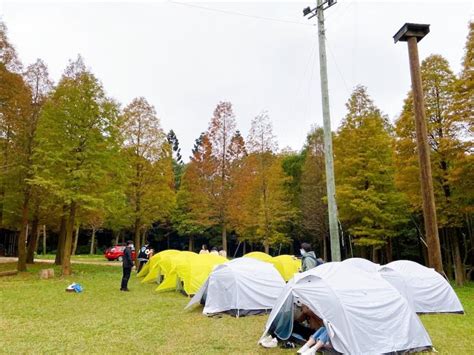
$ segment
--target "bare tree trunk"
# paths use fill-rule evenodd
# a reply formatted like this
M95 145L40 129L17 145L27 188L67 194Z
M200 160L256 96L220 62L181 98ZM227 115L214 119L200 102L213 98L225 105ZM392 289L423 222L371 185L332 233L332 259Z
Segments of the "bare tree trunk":
M189 243L188 250L190 251L194 251L194 236L190 235L189 238Z
M148 228L146 228L143 230L141 242L140 246L137 247L141 247L141 246L146 244L147 235L148 231Z
M448 229L445 228L441 229L441 236L442 246L444 243L444 248L442 248L442 252L444 252L444 256L446 268L446 275L450 280L454 279L453 255L452 250L452 242L448 235L447 230Z
M46 255L46 245L47 247L46 241L47 237L46 232L46 227L47 226L43 225L43 255Z
M392 244L392 240L389 236L387 239L386 248L386 253L387 263L391 263L389 262L393 261L393 253Z
M77 224L76 228L75 229L75 234L74 241L72 249L72 254L73 256L77 254L76 253L78 242L80 228L80 224Z
M327 239L325 235L323 238L323 257L324 261L327 261L328 256L327 249Z
M96 231L95 227L92 227L92 232L90 248L90 253L88 254L93 255L94 253L95 239L95 235Z
M141 238L140 231L140 218L137 217L135 221L134 230L134 241L135 247L138 251L138 248L140 248L140 236ZM135 263L136 266L138 266L138 258L136 258Z
M118 245L119 241L119 238L121 233L122 232L118 231L116 233L115 241L115 245Z
M372 261L375 263L379 263L379 259L378 250L374 245L372 248Z
M455 276L455 280L457 285L462 287L465 281L465 274L464 267L461 256L459 241L458 237L455 230L451 229L451 241L453 256Z
M70 205L69 212L69 217L67 222L66 231L66 236L63 249L62 262L62 270L63 276L68 276L72 274L71 263L71 255L72 241L74 229L76 209L76 202L72 201Z
M36 206L32 222L32 227L28 245L27 252L27 263L31 263L30 264L34 263L34 256L37 251L38 243L40 234L39 225L39 213L38 206Z
M227 227L225 223L224 223L222 227L222 247L227 253Z
M27 246L26 248L27 236L28 221L29 211L29 193L25 193L22 208L22 215L21 226L19 235L17 248L18 252L18 258L17 271L27 271Z
M67 205L64 205L60 223L60 229L58 238L58 242L56 254L55 263L57 265L62 265L63 255L63 251L66 237L67 217L66 215L67 211Z
M264 241L264 251L266 254L270 254L270 249L269 245L267 241Z

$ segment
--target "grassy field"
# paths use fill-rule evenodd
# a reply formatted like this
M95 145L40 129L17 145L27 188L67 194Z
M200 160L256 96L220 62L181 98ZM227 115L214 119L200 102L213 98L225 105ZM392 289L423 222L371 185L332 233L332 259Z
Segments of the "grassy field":
M0 277L0 353L133 353L256 354L295 353L290 350L260 348L257 343L263 329L267 316L257 316L237 319L227 316L212 318L203 316L199 307L191 311L182 310L190 299L174 292L154 294L155 285L141 284L133 274L129 285L131 293L120 292L121 269L95 265L74 265L75 274L67 278L56 277L48 280L39 280L37 270L52 266L39 264L31 267L29 272L9 277ZM466 315L445 315L421 316L439 354L474 354L474 283L464 288L456 289L466 310ZM65 288L72 282L78 282L84 286L85 291L80 294L65 293ZM15 264L0 264L0 271L15 269Z
M79 255L75 255L71 257L71 260L76 261L94 261L107 262L107 260L103 255L95 254L91 255L87 254L83 254ZM40 254L35 256L35 259L48 260L54 260L55 258L55 254L48 254L44 255Z

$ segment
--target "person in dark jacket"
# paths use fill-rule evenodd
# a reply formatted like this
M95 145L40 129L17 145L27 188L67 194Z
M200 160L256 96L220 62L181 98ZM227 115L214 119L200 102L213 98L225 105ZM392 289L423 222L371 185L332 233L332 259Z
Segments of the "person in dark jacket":
M312 252L311 245L308 243L303 243L302 242L300 251L302 258L302 269L301 267L302 272L304 272L315 267L319 265L319 263L314 252L313 250Z
M121 283L121 287L120 290L123 291L129 291L128 287L128 283L131 273L133 266L132 254L133 242L129 240L125 249L124 248L123 262L122 267L123 265L123 275Z

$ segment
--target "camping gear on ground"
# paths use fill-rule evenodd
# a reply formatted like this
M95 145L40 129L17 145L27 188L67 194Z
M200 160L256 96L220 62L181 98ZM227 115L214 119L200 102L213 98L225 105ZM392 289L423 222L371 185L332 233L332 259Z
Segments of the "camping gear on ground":
M359 258L355 257L356 258L349 258L344 260L343 263L358 268L367 272L375 273L378 272L379 268L380 268L380 264L373 263L372 261L363 258Z
M266 262L272 262L272 256L262 252L257 251L255 252L251 252L244 255L244 257L251 258Z
M290 255L282 255L275 257L273 257L265 253L256 251L258 252L251 252L244 255L244 257L251 258L265 262L272 263L275 267L280 273L286 282L287 281L292 278L294 274L298 272L301 268L301 261L302 260Z
M79 284L75 283L72 283L66 288L66 292L72 292L79 293L83 291L83 287Z
M153 256L140 272L137 276L139 277L144 276L144 279L140 282L145 283L151 283L160 282L156 279L159 277L161 269L160 269L162 261L164 258L169 256L174 255L181 253L180 251L172 249L168 249L170 250L165 250L158 253Z
M209 275L213 270L215 266L228 262L228 260L224 257L210 253L211 254L198 254L192 257L183 259L176 265L177 283L176 287L178 291L183 291L188 295L195 295L205 282Z
M163 291L176 290L177 282L177 265L185 262L185 259L190 258L197 257L198 254L188 251L179 251L181 252L164 255L160 263L160 268L157 282L159 283L159 286L154 290L159 291Z
M343 262L330 262L319 266L306 272L298 274L288 282L275 304L267 322L262 339L269 334L274 335L283 340L289 339L293 330L294 310L295 299L299 299L301 303L309 307L323 322L328 331L333 348L340 353L369 355L414 350L419 351L432 348L432 343L419 318L403 296L385 280L375 273L369 273Z
M260 313L268 311L272 308L277 298L285 286L285 282L279 273L272 264L251 258L241 257L217 266L207 279L204 284L187 305L186 309L198 303L204 304L203 314L208 315L225 312L237 316Z
M342 262L368 272L377 273L387 281L405 297L417 313L458 313L463 314L464 310L456 294L449 283L444 277L434 270L412 261L404 260L395 261L385 265L376 264L368 260L360 258L350 258Z
M285 281L287 281L293 277L295 273L298 273L301 268L301 260L293 256L289 255L282 255L271 258L271 262L279 272Z
M463 307L456 294L447 280L432 268L428 268L415 262L406 260L398 260L382 266L379 269L380 275L404 295L412 300L413 307L417 313L464 313Z

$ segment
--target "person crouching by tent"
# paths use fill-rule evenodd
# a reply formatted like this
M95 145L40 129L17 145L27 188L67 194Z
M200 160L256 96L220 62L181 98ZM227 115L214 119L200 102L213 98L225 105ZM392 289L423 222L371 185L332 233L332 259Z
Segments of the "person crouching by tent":
M120 290L123 291L129 291L128 287L128 283L131 273L133 265L132 255L133 243L131 240L129 240L125 249L124 248L123 263L122 265L123 269L123 273Z
M330 341L329 336L322 320L304 304L301 304L301 311L299 315L295 318L294 332L298 332L298 328L301 330L307 327L302 328L296 326L306 322L309 329L316 330L309 338L307 342L297 351L298 354L309 355L314 355L319 350L323 348L332 348Z
M301 271L304 272L313 268L319 265L320 264L317 259L315 253L312 249L310 244L305 242L301 244L301 248L300 251L302 258L302 264Z
M137 273L139 273L143 267L153 255L154 251L150 246L150 244L147 240L147 243L141 247L138 256L139 265L137 271Z

